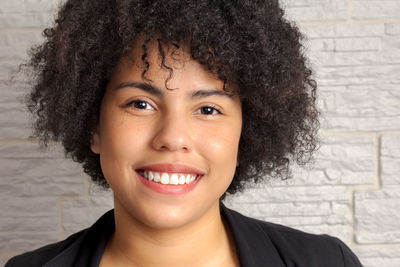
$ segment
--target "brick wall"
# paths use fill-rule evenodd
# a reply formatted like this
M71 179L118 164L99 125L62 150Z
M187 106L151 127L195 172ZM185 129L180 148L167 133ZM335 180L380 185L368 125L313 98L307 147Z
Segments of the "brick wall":
M321 134L322 145L316 156L316 162L311 170L294 167L294 178L287 181L271 181L263 185L257 185L240 195L226 200L227 205L251 216L316 233L326 233L337 236L351 246L365 266L400 266L400 211L400 127L400 1L344 0L286 0L283 4L286 8L288 17L299 22L301 29L309 36L306 45L319 85L319 103L323 113ZM105 211L112 207L111 194L93 186L82 172L79 166L64 158L60 148L55 146L46 151L40 150L36 144L28 141L29 129L29 117L21 103L24 92L28 87L21 77L11 84L7 82L10 74L26 56L26 48L41 41L41 30L48 25L58 1L46 0L1 0L0 11L0 200L0 266L13 255L59 240L76 231L88 226Z

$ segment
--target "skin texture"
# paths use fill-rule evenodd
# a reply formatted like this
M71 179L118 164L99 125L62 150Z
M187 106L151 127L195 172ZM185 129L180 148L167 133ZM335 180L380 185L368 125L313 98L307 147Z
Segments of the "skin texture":
M235 266L237 262L233 243L229 236L229 230L224 226L219 209L219 200L231 183L235 172L242 125L242 115L240 99L237 95L215 95L192 98L193 92L200 90L216 90L223 93L223 82L197 62L190 58L190 54L184 49L175 52L173 60L167 50L167 64L173 68L173 75L162 66L156 43L150 43L148 60L151 64L145 79L141 76L144 67L140 59L142 39L139 39L134 45L129 55L121 60L110 80L101 105L99 123L92 135L92 151L100 156L101 167L107 181L114 193L116 229L103 257L102 266L113 265L134 264L138 266L223 266ZM135 169L147 165L159 163L179 163L201 170L204 174L193 190L181 195L171 195L158 193L147 187L139 180ZM119 85L128 82L144 82L160 88L162 96L148 92L136 87L125 87L118 89ZM167 89L165 81L169 77ZM158 257L153 257L156 250Z

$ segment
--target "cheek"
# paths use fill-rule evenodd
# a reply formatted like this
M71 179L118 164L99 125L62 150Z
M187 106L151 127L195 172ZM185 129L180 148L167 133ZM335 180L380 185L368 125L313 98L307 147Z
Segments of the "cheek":
M148 128L139 126L142 124L133 122L125 115L120 113L111 119L105 120L101 129L101 153L100 157L102 170L109 184L113 187L114 180L121 182L121 179L125 179L129 180L132 173L132 163L137 161L148 143L149 134L146 132Z
M149 133L146 133L149 131L149 127L144 127L142 123L134 121L130 119L128 114L124 114L123 112L119 112L110 118L107 119L103 125L101 133L102 141L102 150L106 153L111 156L118 157L130 157L140 150L148 141Z
M201 141L199 143L201 148L202 154L208 161L211 167L211 171L217 171L228 172L233 174L235 170L237 162L237 157L239 140L240 136L240 127L235 126L219 128L218 130L208 131L207 130L207 134L200 138Z

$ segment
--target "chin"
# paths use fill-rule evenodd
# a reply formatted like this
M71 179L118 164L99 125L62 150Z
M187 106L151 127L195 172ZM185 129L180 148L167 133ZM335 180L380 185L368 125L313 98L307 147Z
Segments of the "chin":
M188 210L182 207L170 207L166 208L164 204L164 207L154 208L147 211L141 212L135 212L132 214L137 220L151 228L156 229L167 229L178 228L183 226L189 224L197 219L201 215L197 212L195 214L193 209Z

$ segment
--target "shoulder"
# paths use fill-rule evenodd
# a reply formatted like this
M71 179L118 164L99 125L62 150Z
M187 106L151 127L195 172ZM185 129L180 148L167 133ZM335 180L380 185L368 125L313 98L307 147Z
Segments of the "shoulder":
M67 239L51 244L45 246L32 251L27 252L16 256L12 258L6 263L5 267L30 266L41 266L48 262L80 239L84 235L87 229L71 235Z
M337 238L327 235L319 235L307 233L296 229L281 225L263 221L248 217L230 209L224 208L229 221L237 243L240 247L243 244L254 246L254 243L267 247L270 251L274 250L282 262L282 266L330 266L334 267L339 266L354 267L362 266L355 254L341 241ZM241 232L245 232L242 236Z
M323 263L327 266L361 266L361 264L356 256L344 242L337 238L325 234L321 235L311 234L292 228L276 224L260 221L257 222L266 234L271 238L273 242L280 250L284 254L294 261L299 262L320 264Z
M62 241L42 247L38 249L13 257L6 263L5 267L29 266L33 267L40 266L91 266L93 262L99 261L99 260L107 242L115 227L114 220L113 210L110 210L98 219L92 226L70 236L66 239Z

